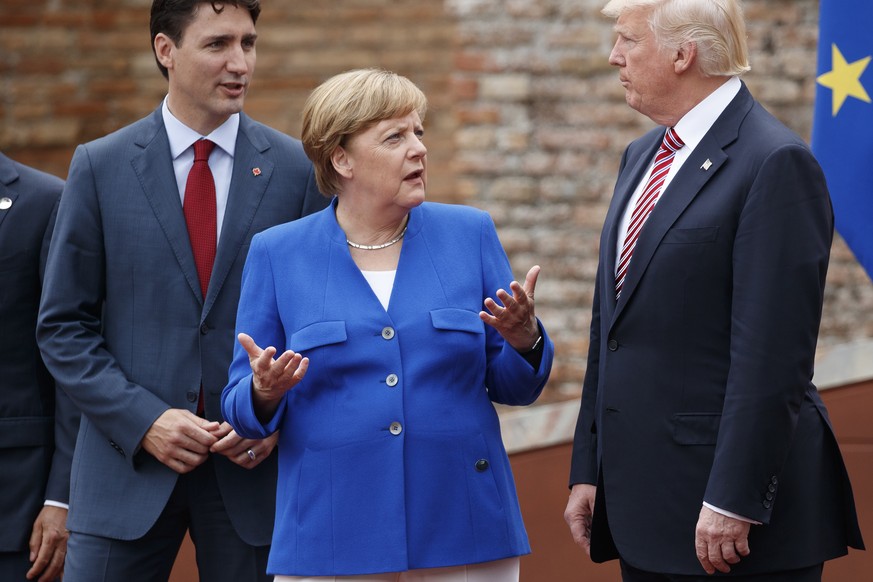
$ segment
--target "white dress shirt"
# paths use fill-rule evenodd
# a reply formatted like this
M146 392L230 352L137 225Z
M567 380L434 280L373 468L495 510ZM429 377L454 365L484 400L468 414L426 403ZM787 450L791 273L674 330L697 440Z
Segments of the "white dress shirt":
M216 194L217 241L220 241L221 231L227 205L232 174L236 140L239 127L239 114L232 114L227 121L206 136L201 135L177 119L170 111L165 97L162 107L162 114L168 137L179 194L183 205L187 178L194 161L193 144L200 139L205 138L214 142L217 146L210 156L208 163L214 178Z

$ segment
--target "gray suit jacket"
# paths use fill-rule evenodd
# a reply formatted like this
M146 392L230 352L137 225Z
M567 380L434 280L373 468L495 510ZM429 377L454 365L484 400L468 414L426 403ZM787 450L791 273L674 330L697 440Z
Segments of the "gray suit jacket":
M46 498L61 502L68 502L70 469L79 416L69 400L57 387L43 364L36 344L35 331L44 265L63 181L58 178L22 165L0 154L0 240L0 492L0 551L25 551L33 523Z
M328 204L316 189L312 167L296 140L241 115L228 203L207 295L202 297L172 164L167 136L159 107L151 116L76 149L58 215L55 241L49 254L38 336L47 365L83 413L73 465L69 530L119 539L136 539L145 534L157 519L175 485L177 474L138 447L151 424L168 408L195 410L200 386L204 389L206 418L221 419L219 398L231 358L242 268L252 236L267 227L296 219ZM214 468L229 517L242 539L255 546L270 543L274 514L276 470L275 454L252 470L245 470L216 454Z

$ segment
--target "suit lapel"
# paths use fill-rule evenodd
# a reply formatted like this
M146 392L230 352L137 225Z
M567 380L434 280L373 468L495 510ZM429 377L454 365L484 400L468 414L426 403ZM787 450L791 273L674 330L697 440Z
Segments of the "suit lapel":
M737 138L739 127L754 102L744 84L740 91L717 120L691 154L661 196L640 234L627 273L613 319L615 321L634 293L654 254L666 233L713 176L717 174L729 157L723 149ZM632 183L631 188L636 185L641 177ZM612 262L614 268L614 256Z
M131 159L131 163L146 197L170 245L194 295L202 301L199 281L183 212L166 131L161 115L161 111L158 107L133 143L143 149Z
M226 211L206 299L204 313L210 309L222 287L249 234L256 212L265 194L275 166L263 153L270 148L270 144L259 128L246 115L241 113L233 164L233 168Z
M2 225L5 217L13 208L18 197L18 193L7 186L18 179L19 175L11 160L0 154L0 199L5 198L10 198L11 204L8 209L0 209L0 225Z

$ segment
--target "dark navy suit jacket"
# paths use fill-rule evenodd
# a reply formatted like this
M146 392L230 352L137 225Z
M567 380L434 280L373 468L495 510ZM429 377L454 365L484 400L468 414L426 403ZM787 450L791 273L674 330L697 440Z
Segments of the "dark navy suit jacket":
M83 413L72 470L73 481L68 529L118 539L137 539L148 531L162 511L176 483L176 473L139 448L141 440L155 420L170 407L195 411L200 385L204 389L206 418L221 420L219 400L231 358L242 268L252 235L266 228L304 215L328 203L316 190L312 168L298 141L241 115L227 209L207 294L201 294L160 107L149 116L114 133L77 148L59 209L54 242L49 253L38 338L49 369ZM221 455L214 455L217 480L230 519L242 539L251 545L267 545L271 538L276 472L275 454L251 471L237 466Z
M0 551L25 551L34 521L46 499L66 503L69 498L70 470L78 416L69 399L56 386L44 365L36 343L35 333L44 266L63 180L20 164L0 154L0 493Z
M622 160L614 195L603 229L591 328L589 357L574 448L570 483L599 484L594 516L591 556L596 562L620 556L638 569L681 574L703 574L694 549L695 527L702 502L761 522L750 533L751 555L731 569L734 574L792 569L819 563L862 546L850 484L824 405L811 380L833 229L832 210L824 176L805 143L759 106L744 85L667 187L640 235L619 301L614 292L616 241L622 212L662 139L664 128L655 129L629 146Z

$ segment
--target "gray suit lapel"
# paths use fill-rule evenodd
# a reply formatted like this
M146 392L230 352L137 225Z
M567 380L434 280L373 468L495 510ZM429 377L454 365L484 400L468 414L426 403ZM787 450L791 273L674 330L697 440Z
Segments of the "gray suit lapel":
M274 165L264 154L271 146L259 127L246 116L241 114L228 201L205 306L205 312L209 310L222 287L249 234L257 210L265 194L273 173Z
M159 108L152 115L140 134L134 139L134 144L143 149L131 159L131 164L149 203L195 296L202 301L199 281L183 212L166 131Z

